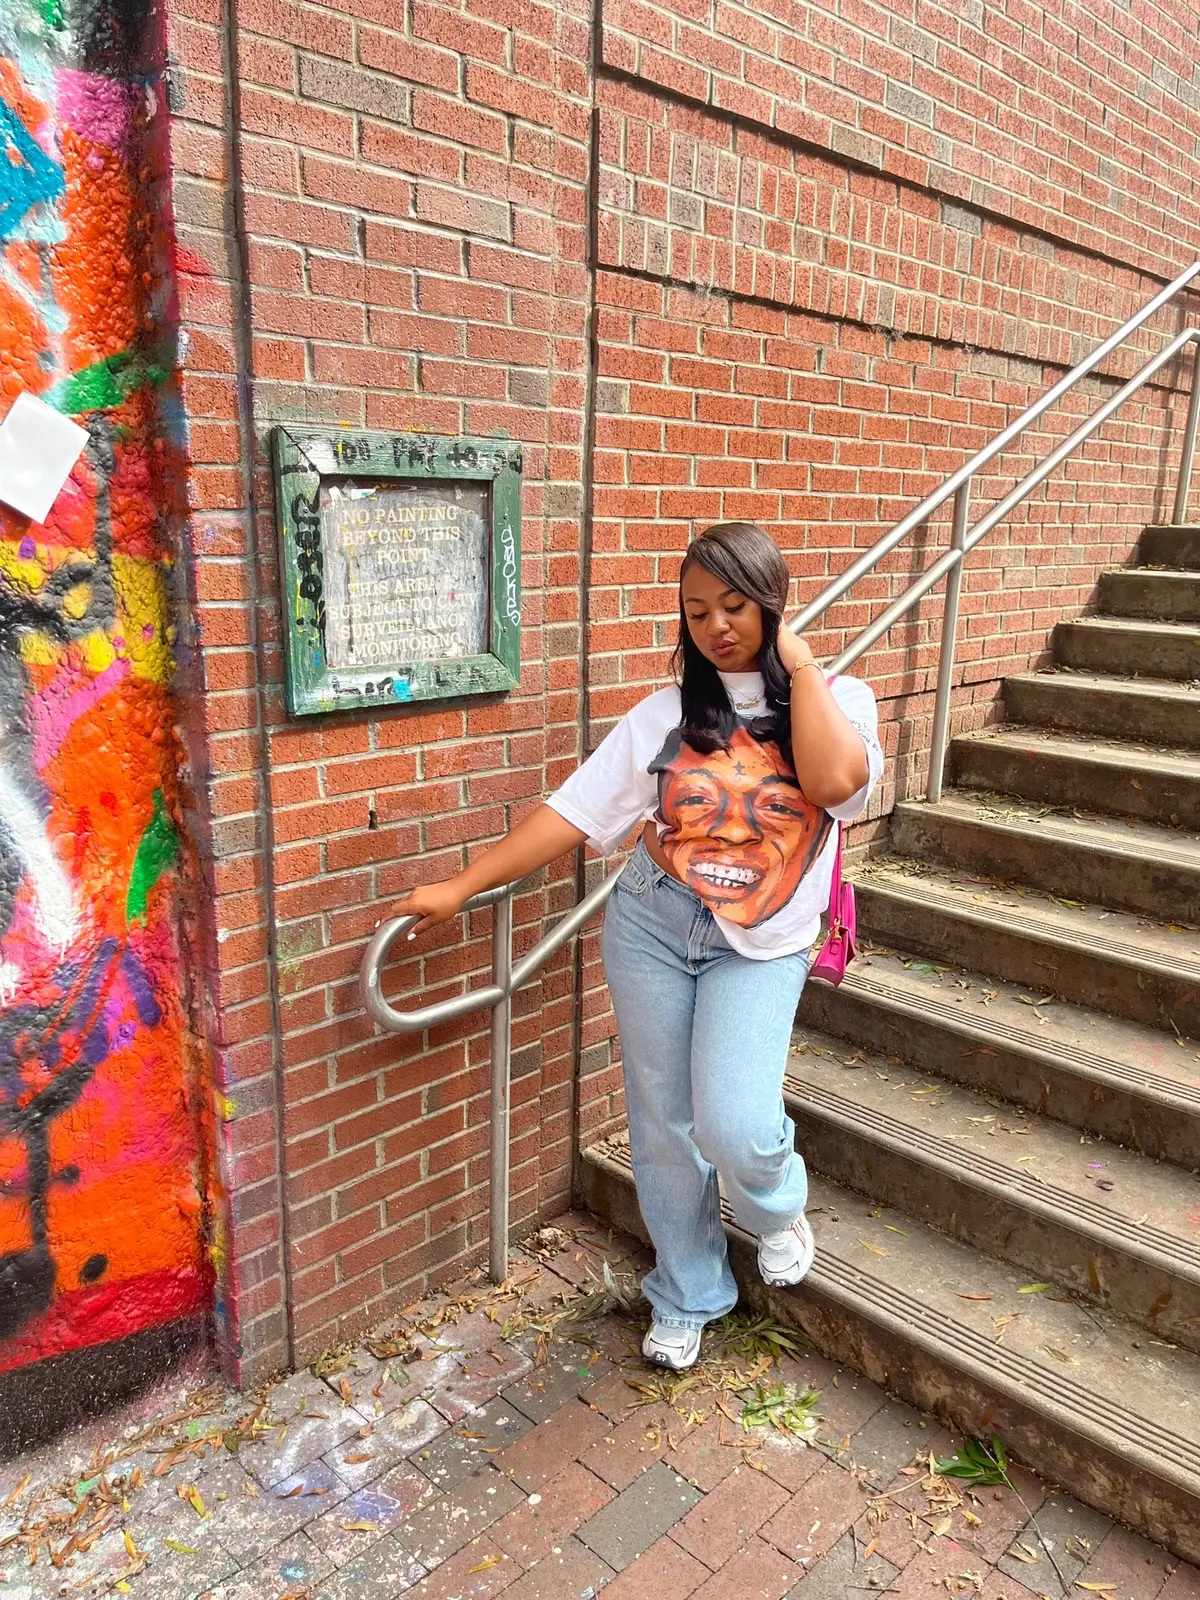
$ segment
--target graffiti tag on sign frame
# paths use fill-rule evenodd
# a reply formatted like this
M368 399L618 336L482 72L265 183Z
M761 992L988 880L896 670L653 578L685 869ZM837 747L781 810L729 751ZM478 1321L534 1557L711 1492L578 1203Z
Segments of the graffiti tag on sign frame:
M288 709L294 715L502 692L516 687L519 675L520 583L520 447L508 441L356 432L314 434L281 427L274 434L274 460L284 580Z

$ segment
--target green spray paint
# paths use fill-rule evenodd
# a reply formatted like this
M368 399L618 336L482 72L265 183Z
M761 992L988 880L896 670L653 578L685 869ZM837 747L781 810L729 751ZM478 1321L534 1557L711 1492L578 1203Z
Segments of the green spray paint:
M134 353L122 352L78 371L55 386L44 398L64 415L77 416L90 412L118 408L129 395L145 384L162 387L170 377L170 364L157 356L151 357L142 352Z
M166 811L162 790L156 788L153 799L154 813L140 840L132 870L126 905L127 924L145 919L150 891L162 873L177 860L179 852L178 837L174 826Z

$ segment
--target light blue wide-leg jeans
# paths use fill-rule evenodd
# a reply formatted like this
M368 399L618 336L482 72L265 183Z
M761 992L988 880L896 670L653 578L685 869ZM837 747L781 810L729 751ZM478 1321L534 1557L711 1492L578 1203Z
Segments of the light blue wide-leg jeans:
M633 1169L640 1209L656 1252L656 1265L642 1284L657 1322L696 1329L731 1310L738 1300L720 1217L718 1172L740 1226L756 1235L785 1229L803 1211L807 1196L807 1169L794 1148L794 1126L784 1109L782 1086L794 1014L808 972L807 952L754 961L732 951L713 916L690 890L662 871L639 842L608 902L602 937L603 962L620 1032Z

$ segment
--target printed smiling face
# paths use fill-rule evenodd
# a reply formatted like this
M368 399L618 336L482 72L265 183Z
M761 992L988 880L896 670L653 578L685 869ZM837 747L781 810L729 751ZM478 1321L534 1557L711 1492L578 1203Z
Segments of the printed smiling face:
M779 911L789 900L823 844L832 823L825 812L807 800L775 744L760 744L743 728L736 728L728 749L701 755L673 734L651 769L659 774L659 813L666 826L660 838L661 849L677 876L694 891L711 911L742 927L754 927Z

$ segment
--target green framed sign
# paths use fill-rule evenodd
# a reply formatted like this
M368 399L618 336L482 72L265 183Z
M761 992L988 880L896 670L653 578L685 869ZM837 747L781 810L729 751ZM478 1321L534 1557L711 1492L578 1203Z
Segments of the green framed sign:
M521 448L512 441L342 430L314 432L283 425L274 429L273 458L283 574L287 707L296 716L508 691L518 685L520 668Z

